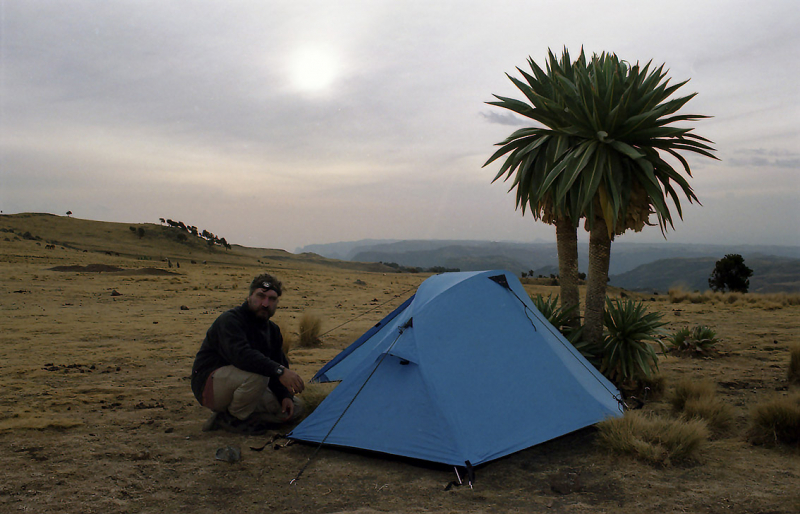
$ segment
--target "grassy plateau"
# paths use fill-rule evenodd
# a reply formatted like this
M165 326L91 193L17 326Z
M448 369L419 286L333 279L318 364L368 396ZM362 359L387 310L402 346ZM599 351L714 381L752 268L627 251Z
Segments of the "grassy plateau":
M658 387L619 423L587 428L479 467L474 488L446 486L457 477L451 468L357 451L312 446L259 437L200 431L209 413L195 402L189 387L190 367L207 328L220 313L243 302L251 278L265 270L278 276L286 286L275 319L285 334L291 365L306 379L414 292L427 275L396 272L379 264L351 263L269 249L210 247L198 237L177 238L179 229L150 224L107 223L42 214L0 215L0 465L0 512L75 513L237 512L348 513L399 512L717 513L800 513L800 460L796 413L800 405L800 303L792 296L726 295L639 295L611 288L609 295L638 298L667 322L665 338L683 327L710 326L720 339L714 352L701 357L659 353ZM214 458L217 449L238 446L242 458L233 464ZM527 280L529 294L557 295L558 287ZM314 386L307 391L309 403L319 403L329 386ZM290 482L314 454L301 480ZM526 409L526 398L518 398L518 409Z

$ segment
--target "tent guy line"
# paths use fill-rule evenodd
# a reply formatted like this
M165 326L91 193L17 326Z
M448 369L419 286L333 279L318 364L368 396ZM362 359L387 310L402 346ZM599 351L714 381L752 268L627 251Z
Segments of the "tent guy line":
M294 485L301 476L322 447L329 436L352 405L355 400L378 369L389 353L392 348L402 335L405 330L413 325L413 318L410 318L403 326L399 328L397 336L383 355L378 363L357 392L353 397L350 402L330 429L325 436L319 443L314 451L305 464L294 478L290 481L290 485Z

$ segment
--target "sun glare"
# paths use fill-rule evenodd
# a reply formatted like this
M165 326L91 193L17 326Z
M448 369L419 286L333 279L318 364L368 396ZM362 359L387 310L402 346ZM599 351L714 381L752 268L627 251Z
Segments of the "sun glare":
M309 92L318 92L327 89L333 82L337 76L338 66L335 55L330 51L321 47L307 47L296 52L293 56L290 65L291 80L298 89Z

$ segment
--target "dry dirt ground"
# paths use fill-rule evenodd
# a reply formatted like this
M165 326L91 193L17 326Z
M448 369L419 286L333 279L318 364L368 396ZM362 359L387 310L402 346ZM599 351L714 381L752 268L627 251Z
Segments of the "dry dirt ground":
M662 512L800 513L800 453L797 448L751 446L745 437L749 407L787 392L788 345L798 341L799 307L718 306L650 301L648 306L664 313L672 328L686 324L709 324L722 336L725 356L711 360L663 359L660 367L668 385L681 376L712 378L724 400L737 408L738 424L727 436L709 442L694 462L660 468L623 456L611 455L597 445L593 427L479 467L474 487L445 488L456 476L450 468L354 451L322 448L296 484L289 484L316 449L303 444L253 451L270 439L199 430L208 413L193 400L188 378L193 356L208 326L221 312L243 301L250 278L265 269L280 276L287 287L276 320L292 339L301 312L314 311L324 319L322 348L290 350L292 365L306 378L412 293L425 276L357 271L294 262L290 259L204 263L172 257L173 267L157 259L145 260L71 247L46 248L46 242L0 236L0 453L0 512L119 513L180 512L296 512L300 513L373 512ZM241 448L241 461L230 463L215 459L216 450L228 446ZM94 271L52 271L52 267L97 265ZM664 400L649 403L645 409L668 412ZM555 289L537 285L530 290L547 293ZM107 265L128 270L109 273Z

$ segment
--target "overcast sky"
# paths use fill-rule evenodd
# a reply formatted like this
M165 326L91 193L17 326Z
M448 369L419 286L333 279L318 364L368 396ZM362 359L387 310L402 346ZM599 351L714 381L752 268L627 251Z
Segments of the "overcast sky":
M558 53L565 44L573 54L609 51L628 61L665 63L673 82L691 79L680 93L699 92L682 112L715 116L693 124L697 133L715 141L721 162L691 157L694 187L703 207L682 202L685 216L667 236L673 242L800 244L800 10L794 0L738 1L468 1L288 1L0 0L0 208L4 213L72 211L79 218L135 223L170 218L206 229L237 244L295 250L298 246L366 238L473 239L521 241L554 240L554 229L516 211L507 183L491 183L500 163L481 168L496 144L517 128L521 120L485 103L495 94L523 97L504 74L518 75L529 56L542 65L550 47ZM657 227L619 239L634 242L664 241Z

